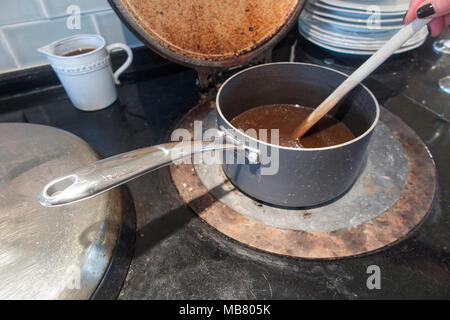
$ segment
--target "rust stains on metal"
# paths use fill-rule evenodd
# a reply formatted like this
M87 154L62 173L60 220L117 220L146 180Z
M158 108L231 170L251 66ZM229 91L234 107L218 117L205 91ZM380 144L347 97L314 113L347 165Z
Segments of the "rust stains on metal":
M396 243L408 235L422 223L427 215L433 201L436 187L436 178L435 167L426 147L416 134L398 118L387 110L382 109L381 120L397 137L405 150L409 168L408 178L406 186L397 202L384 213L372 220L354 227L332 231L322 232L312 232L284 229L269 226L241 215L214 198L201 183L197 175L193 174L193 166L189 164L172 165L170 169L173 182L182 198L199 216L205 222L218 231L252 248L280 255L310 259L335 259L360 255L376 251ZM214 107L214 103L206 102L191 110L179 124L179 128L189 128L189 124L196 120L202 120Z
M272 38L303 8L304 0L210 0L171 0L167 1L153 0L115 0L109 2L116 6L120 5L134 20L134 27L138 27L162 46L180 55L196 59L220 61L232 60L254 50Z
M372 180L368 178L364 178L363 181L364 188L364 192L369 195L376 194L374 193L380 192L380 187L375 185L374 185Z

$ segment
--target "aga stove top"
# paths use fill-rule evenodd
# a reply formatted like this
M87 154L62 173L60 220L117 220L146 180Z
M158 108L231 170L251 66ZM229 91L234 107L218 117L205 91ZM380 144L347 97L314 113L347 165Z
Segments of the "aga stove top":
M425 198L431 210L418 210L413 198L406 201L397 214L406 216L409 211L415 217L409 231L398 237L401 241L388 241L373 252L360 255L361 242L357 242L353 252L340 259L321 259L316 255L305 259L286 252L280 255L233 239L202 218L181 192L172 168L163 168L131 182L127 185L134 203L137 224L135 247L127 275L120 292L109 293L108 298L131 299L309 299L450 298L450 241L449 136L449 96L439 90L436 82L450 71L450 57L433 53L431 46L433 39L429 39L421 48L392 58L365 82L385 108L385 117L405 124L413 130L394 132L388 121L383 122L397 140L405 155L398 154L399 181L407 186L409 178L403 169L410 156L423 159L415 163L427 173L416 185L418 197ZM50 69L25 70L13 75L0 75L0 122L26 122L47 125L66 130L84 139L103 157L109 156L142 147L166 142L183 117L201 101L194 71L169 63L144 48L135 50L136 58L132 68L125 74L119 90L119 100L109 108L93 113L85 113L75 109ZM274 61L294 60L324 64L349 73L361 63L359 59L331 54L306 42L293 31L274 51ZM367 280L374 265L380 268L381 289L368 289ZM409 135L422 151L410 150L401 135ZM433 192L433 160L435 164L436 188ZM112 63L121 64L119 55ZM401 190L392 197L401 197Z

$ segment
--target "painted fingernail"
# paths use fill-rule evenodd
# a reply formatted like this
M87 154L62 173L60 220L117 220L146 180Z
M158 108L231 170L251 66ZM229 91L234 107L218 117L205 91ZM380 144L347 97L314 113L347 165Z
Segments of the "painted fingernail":
M419 8L416 12L418 18L421 19L428 17L434 14L435 12L433 4L428 4Z

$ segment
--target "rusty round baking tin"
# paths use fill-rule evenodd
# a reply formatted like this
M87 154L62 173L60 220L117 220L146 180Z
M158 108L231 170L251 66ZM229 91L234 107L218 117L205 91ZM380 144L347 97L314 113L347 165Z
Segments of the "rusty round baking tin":
M284 37L284 36L295 23L306 2L305 0L251 0L243 2L228 0L213 1L209 0L193 1L125 0L108 0L111 6L129 29L146 45L164 57L178 63L201 70L215 69L219 70L241 65L259 57Z
M256 221L238 213L218 200L210 194L197 175L192 164L171 165L170 169L173 181L181 197L199 216L206 223L227 236L253 248L276 254L309 259L333 259L356 256L373 252L394 244L407 236L420 225L427 215L433 201L436 187L436 177L434 163L426 147L414 131L386 109L382 109L380 120L388 127L401 143L408 161L408 176L405 188L393 206L377 217L371 220L352 227L337 230L314 232L278 228ZM202 120L216 107L212 101L206 101L193 109L182 119L178 127L193 130L193 121Z

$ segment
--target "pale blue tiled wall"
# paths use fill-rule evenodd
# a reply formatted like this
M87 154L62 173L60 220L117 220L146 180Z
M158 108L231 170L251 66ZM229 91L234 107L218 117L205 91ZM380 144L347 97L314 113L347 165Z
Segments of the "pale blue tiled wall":
M105 37L107 43L123 42L134 48L142 45L120 21L106 0L0 0L0 72L6 72L48 63L46 59L36 51L37 48L62 38L79 33L93 33L100 34ZM81 29L69 29L66 24L69 17L66 9L72 5L77 5L81 10Z

